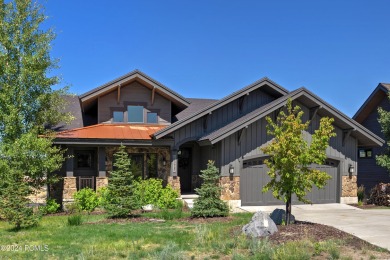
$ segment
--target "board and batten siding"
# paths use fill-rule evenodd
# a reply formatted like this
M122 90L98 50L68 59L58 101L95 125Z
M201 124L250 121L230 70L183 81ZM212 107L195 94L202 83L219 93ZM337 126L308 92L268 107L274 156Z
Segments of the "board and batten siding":
M156 92L153 105L152 104L152 90L144 86L140 83L136 81L124 86L120 88L120 100L119 105L117 101L118 93L117 89L105 95L99 97L98 102L98 123L111 123L113 115L113 110L118 109L123 109L125 112L125 118L127 118L127 104L139 104L144 105L144 118L146 123L146 112L158 112L158 124L171 124L171 101L163 97Z
M204 118L200 118L184 126L173 133L174 140L176 148L178 147L186 142L191 141L197 141L200 137L212 132L246 114L252 111L257 108L262 106L276 99L272 96L264 92L260 89L256 89L245 96L243 102L242 109L240 112L239 105L239 99L234 100L231 102L207 115L207 129L204 128Z
M266 127L267 123L264 117L248 126L244 131L240 143L238 143L237 133L231 135L220 141L222 154L221 159L221 176L229 176L229 165L232 164L234 168L234 175L239 176L243 160L263 155L265 154L258 148L267 144L266 143L273 138L267 134ZM348 169L350 164L354 166L357 170L357 140L353 137L350 136L346 138L344 146L342 145L343 133L342 129L335 126L335 131L337 135L330 140L330 144L326 151L329 158L340 161L340 167L341 175L348 175ZM305 139L309 141L311 140L311 134L319 127L320 116L316 115L309 127L308 132L305 133ZM303 121L308 120L309 114L309 109L300 104L298 104L304 112ZM269 116L273 117L274 112ZM358 174L356 170L354 174Z
M390 183L390 176L388 171L384 168L376 164L375 156L383 153L387 146L385 145L381 147L364 147L362 148L372 149L373 154L372 158L358 158L359 175L357 180L358 186L363 185L366 187L366 194L377 184L381 182ZM378 121L379 115L376 107L367 117L361 124L375 134L384 139L384 136L381 130L381 127ZM386 95L377 107L382 107L385 111L390 111L390 103Z

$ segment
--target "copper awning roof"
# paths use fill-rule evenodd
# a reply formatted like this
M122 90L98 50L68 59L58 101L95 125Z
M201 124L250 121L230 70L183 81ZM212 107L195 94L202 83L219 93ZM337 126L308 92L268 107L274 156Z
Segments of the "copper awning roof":
M96 125L80 128L59 132L56 135L56 139L110 139L133 140L152 140L151 135L160 130L166 127L166 125L145 125L123 124L98 124Z

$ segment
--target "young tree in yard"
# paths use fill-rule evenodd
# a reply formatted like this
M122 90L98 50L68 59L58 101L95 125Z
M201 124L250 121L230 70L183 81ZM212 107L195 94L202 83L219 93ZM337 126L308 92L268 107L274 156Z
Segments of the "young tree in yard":
M44 31L41 27L46 18L40 6L30 0L14 0L0 3L0 142L0 163L1 167L0 178L0 215L4 216L17 227L30 226L36 223L37 216L28 206L29 202L25 197L33 193L33 188L38 188L48 180L51 172L60 168L64 159L62 150L52 146L52 138L45 126L54 125L60 122L69 122L72 115L63 113L65 105L62 95L66 93L66 89L53 90L51 87L59 83L59 78L54 76L48 76L52 69L56 68L56 62L50 58L50 44L54 37L52 30ZM49 136L41 139L39 135Z
M199 176L202 178L203 182L200 188L195 189L199 196L199 198L195 200L194 206L190 214L194 217L212 217L227 216L229 212L229 209L226 203L220 199L221 193L221 188L219 185L219 173L218 169L214 166L214 161L208 161L207 169L201 171L202 174Z
M266 119L268 123L267 128L267 133L275 138L266 146L260 149L266 154L271 156L265 162L269 169L270 182L263 187L263 193L271 190L274 197L286 203L286 223L289 224L291 211L291 197L295 193L299 201L306 203L311 203L305 197L314 185L320 188L325 187L327 180L331 178L327 173L309 167L312 164L323 164L326 158L326 151L330 138L336 135L333 131L334 127L332 125L333 119L325 117L321 118L319 128L314 132L310 145L304 138L303 134L308 128L310 121L302 122L303 111L297 106L293 107L291 99L287 101L287 112L281 111L278 116L275 123L269 116Z
M127 217L134 210L140 208L139 202L137 198L134 194L134 177L131 171L131 161L126 151L125 146L121 145L118 151L114 155L114 169L110 173L108 188L108 196L107 201L105 207L111 217Z
M383 108L379 107L378 110L379 116L378 121L380 124L382 131L382 132L387 143L387 145L386 149L384 153L376 156L376 161L378 165L383 167L387 169L390 173L390 148L389 150L390 144L390 112L383 109ZM390 99L390 94L388 98Z

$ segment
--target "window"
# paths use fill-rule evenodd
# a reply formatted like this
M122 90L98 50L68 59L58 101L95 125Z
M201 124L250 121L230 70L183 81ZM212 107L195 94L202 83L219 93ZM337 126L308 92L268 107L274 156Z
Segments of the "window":
M129 156L131 160L131 170L134 176L136 177L140 177L143 179L152 178L156 178L158 177L157 170L157 154L153 153L148 153L146 154L129 154ZM143 166L146 164L146 167Z
M158 118L157 113L152 112L148 112L147 115L147 123L158 123Z
M76 168L78 169L82 169L93 168L93 152L91 151L76 151L75 154L76 164Z
M135 123L143 123L144 121L143 106L128 106L128 122Z
M123 122L124 120L124 112L120 111L114 111L113 114L113 122Z
M139 177L144 178L143 174L144 170L144 155L142 154L130 154L131 164L131 170L134 176L135 177Z
M146 171L146 176L143 177L147 178L156 178L158 177L157 170L157 154L147 154L146 157L146 166L147 164Z
M359 158L372 158L373 156L372 149L359 149Z

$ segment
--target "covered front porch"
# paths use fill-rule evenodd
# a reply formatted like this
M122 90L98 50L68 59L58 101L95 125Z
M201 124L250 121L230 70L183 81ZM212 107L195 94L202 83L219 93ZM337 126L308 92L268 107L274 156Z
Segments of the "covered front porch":
M65 203L73 202L73 194L79 190L87 187L92 189L97 190L108 185L109 172L113 169L114 153L118 150L119 146L67 146L67 158L65 164L65 168L62 172L63 179L62 187L62 202ZM125 146L132 163L131 169L136 178L157 178L162 179L165 185L173 182L169 175L171 165L170 160L171 156L170 151L170 147L158 147L150 146L146 147L138 146Z

